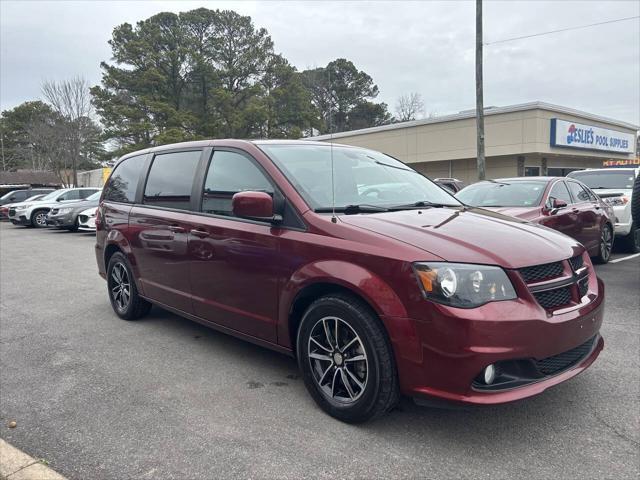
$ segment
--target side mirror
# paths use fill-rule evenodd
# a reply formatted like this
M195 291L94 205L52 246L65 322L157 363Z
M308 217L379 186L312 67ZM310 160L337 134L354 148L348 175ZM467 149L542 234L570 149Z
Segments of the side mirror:
M55 200L58 202L62 202L64 199L65 198L59 197Z
M566 207L568 205L566 201L560 199L554 198L552 202L552 208L554 209L558 209Z
M281 222L282 218L280 215L274 215L273 206L273 200L271 196L265 192L251 191L244 191L233 194L232 201L232 211L234 215L238 217L275 223Z

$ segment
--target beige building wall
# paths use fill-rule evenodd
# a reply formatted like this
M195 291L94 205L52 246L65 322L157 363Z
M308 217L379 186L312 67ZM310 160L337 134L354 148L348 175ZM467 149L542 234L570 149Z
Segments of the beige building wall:
M582 168L592 168L602 166L603 161L609 159L628 159L632 155L552 147L550 145L550 119L555 118L636 134L637 127L619 122L607 122L589 114L580 115L562 107L555 110L546 104L534 103L529 109L527 105L496 109L495 113L488 109L485 118L486 173L488 178L518 176L518 157L523 158L525 166L542 166L546 158L547 167ZM476 159L476 120L472 112L437 119L431 119L358 131L335 134L332 140L337 143L366 147L386 153L412 165L416 169L432 178L453 176L467 182L477 181ZM317 138L323 141L330 141L326 135Z

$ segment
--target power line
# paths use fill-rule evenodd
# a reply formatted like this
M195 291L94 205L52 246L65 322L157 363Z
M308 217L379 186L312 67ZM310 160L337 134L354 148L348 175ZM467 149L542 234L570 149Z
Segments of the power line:
M610 20L596 23L585 25L571 27L528 35L510 38L489 42L484 43L485 46L512 41L535 37L556 33L586 28L596 26L613 23L636 19L640 18L640 16L632 16L623 18Z

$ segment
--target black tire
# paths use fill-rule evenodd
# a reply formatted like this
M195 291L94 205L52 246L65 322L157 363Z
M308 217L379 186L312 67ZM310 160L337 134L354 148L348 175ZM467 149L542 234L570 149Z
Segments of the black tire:
M114 311L119 317L125 320L137 320L147 315L152 305L138 294L137 287L135 283L133 274L128 261L122 252L117 252L110 258L107 269L107 281L108 293L111 304ZM124 282L118 280L118 278L124 278L123 271L126 276L126 282L128 289L124 288ZM125 292L128 291L128 299Z
M35 210L32 214L30 220L31 226L35 228L47 228L46 218L48 211L41 209L39 210Z
M606 223L603 227L601 231L600 240L598 248L598 253L593 259L595 263L600 264L604 264L608 263L610 258L614 240L613 234L613 230L610 224Z
M640 253L640 230L635 222L631 226L631 232L626 236L622 238L623 245L626 251L630 253Z
M69 232L77 232L79 228L79 216L76 216L73 225L67 228Z
M398 377L394 357L388 336L380 320L365 303L354 297L344 294L333 294L318 299L311 304L302 318L297 335L297 358L305 385L315 402L328 414L346 423L360 423L381 416L394 408L400 399ZM338 328L337 350L330 334L323 326L327 318L336 319L329 329ZM318 335L311 340L312 334L317 331L324 332L329 339L326 343ZM310 358L310 354L317 356L320 351L327 359ZM327 375L332 377L332 382L325 385L323 379L328 379ZM346 339L340 342L342 335Z

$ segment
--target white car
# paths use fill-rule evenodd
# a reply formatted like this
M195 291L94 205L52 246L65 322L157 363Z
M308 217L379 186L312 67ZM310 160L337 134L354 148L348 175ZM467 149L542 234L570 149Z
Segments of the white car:
M636 178L640 173L640 168L603 168L599 169L589 169L571 172L566 176L580 180L588 186L607 203L612 206L615 216L615 232L616 240L622 241L627 249L633 253L640 252L640 226L633 222L631 212L633 186Z
M97 211L97 207L92 207L81 212L78 216L78 230L85 231L96 231L96 226L95 222Z
M69 188L56 190L43 197L39 200L22 202L12 205L8 212L9 220L16 225L24 225L41 228L47 226L46 219L47 214L52 208L60 206L61 204L77 202L85 199L94 193L100 190L99 188Z

